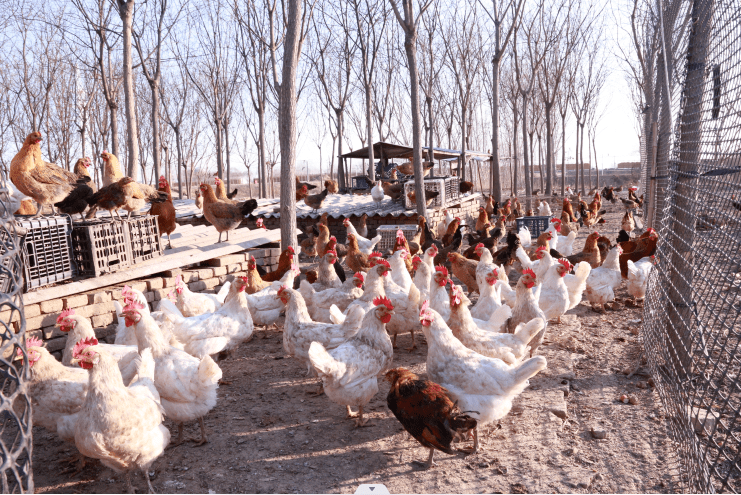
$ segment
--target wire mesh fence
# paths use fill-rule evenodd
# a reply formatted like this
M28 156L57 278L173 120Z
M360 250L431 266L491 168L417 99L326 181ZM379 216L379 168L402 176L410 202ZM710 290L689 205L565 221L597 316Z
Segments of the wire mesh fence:
M679 452L681 475L688 491L711 492L738 492L741 488L741 248L741 199L735 199L741 192L741 10L736 2L715 0L647 0L646 6L655 14L654 38L658 48L655 61L653 94L647 94L643 138L644 186L648 198L644 207L648 224L658 231L657 265L650 275L645 307L643 336L646 354L665 410L668 428Z
M2 418L0 429L0 449L2 453L0 469L0 487L3 493L34 493L32 470L32 422L30 398L28 387L28 367L25 352L25 321L21 296L23 284L23 264L15 224L4 179L0 184L0 379L0 414ZM16 359L19 348L24 359Z

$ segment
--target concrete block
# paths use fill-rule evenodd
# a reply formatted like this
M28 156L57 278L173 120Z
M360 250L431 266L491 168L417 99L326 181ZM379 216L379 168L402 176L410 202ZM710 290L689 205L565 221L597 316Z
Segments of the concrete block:
M94 328L106 327L115 321L117 321L117 319L113 313L103 314L97 315L92 317L92 323Z
M103 314L111 313L115 312L115 307L112 301L106 303L102 303L91 305L86 306L82 308L79 308L78 313L79 314L88 318Z
M38 304L28 305L24 306L24 313L26 318L30 318L38 316L41 314L40 305ZM12 321L16 321L19 320L20 314L19 312L14 312ZM7 321L7 318L3 318L3 321ZM8 317L10 317L10 312L8 312Z
M119 300L123 299L122 288L114 288L110 291L111 297L114 300Z
M244 255L245 254L239 253L238 254L228 255L217 258L210 260L205 261L203 264L207 266L216 267L225 267L230 264L239 263L245 260Z
M185 283L197 282L199 279L199 275L197 271L185 271L181 273L182 277L182 278Z
M46 314L58 312L61 312L64 306L62 299L53 299L55 300L44 301L40 303L40 307L41 313Z
M66 336L64 337L59 337L51 339L45 342L45 345L49 352L52 353L57 351L61 351L65 348L66 344Z
M177 277L166 277L162 279L163 281L163 286L168 288L173 287L176 285Z
M720 417L718 413L702 408L688 406L688 412L690 415L691 421L696 433L700 434L704 433L708 435L712 434Z
M242 269L242 263L234 263L236 264L231 264L226 266L226 273L233 273Z
M64 304L64 309L77 308L87 305L89 302L89 296L86 294L78 294L63 298L62 300Z
M171 292L174 293L174 290L171 288L162 288L164 289L159 289L152 291L152 292L154 296L154 301L160 301L160 300L168 298L168 296Z
M219 282L219 286L217 287L223 286L226 282L231 280L234 278L233 275L223 275L218 277ZM217 293L219 289L216 289Z
M87 294L88 298L88 304L96 304L110 302L112 299L112 294L107 291L101 291L94 294Z
M26 330L37 330L41 329L45 327L52 326L56 324L56 320L60 313L50 313L52 314L41 315L37 317L26 319Z
M130 282L126 284L133 289L143 292L147 291L147 286L146 282L142 281L130 281Z
M203 291L207 289L207 286L204 281L195 281L197 282L192 282L188 284L189 289L194 292L199 292Z
M164 283L162 278L154 278L146 280L147 285L147 289L148 291L152 291L157 289L161 289L164 287Z
M43 340L48 340L54 338L66 336L67 334L66 332L62 332L58 327L54 326L49 326L41 329L40 331L42 335Z
M198 274L199 278L199 280L205 280L213 277L214 276L212 268L201 268L197 270L196 270Z
M217 278L210 278L201 281L201 282L205 283L206 289L212 289L218 285L219 283L219 279Z
M213 270L213 276L216 277L223 275L224 275L228 272L227 271L226 267L222 267L224 266L220 267L214 267Z
M146 300L146 301L151 303L151 302L155 301L153 292L149 291L144 293L143 293Z
M178 268L179 269L167 270L163 272L164 277L172 278L170 277L176 277L182 273L182 269Z

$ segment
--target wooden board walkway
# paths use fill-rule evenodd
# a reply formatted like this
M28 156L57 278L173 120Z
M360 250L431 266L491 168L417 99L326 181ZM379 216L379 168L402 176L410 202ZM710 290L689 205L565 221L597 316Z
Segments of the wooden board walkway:
M230 240L217 243L219 235L213 226L204 226L180 225L172 236L172 249L165 250L162 256L146 261L120 271L97 277L39 289L23 295L24 304L32 304L84 292L149 276L163 271L170 270L231 254L280 240L280 233L278 229L272 230L239 228L230 232ZM163 246L166 246L166 238L162 237Z

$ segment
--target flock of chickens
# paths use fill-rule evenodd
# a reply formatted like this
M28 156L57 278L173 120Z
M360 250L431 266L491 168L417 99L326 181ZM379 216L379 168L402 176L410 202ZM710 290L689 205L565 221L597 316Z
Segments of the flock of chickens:
M608 187L588 204L578 195L564 198L561 218L552 218L546 231L533 240L527 227L517 230L515 219L525 215L517 198L510 198L502 207L489 196L472 229L450 214L433 231L421 216L415 237L408 241L400 230L390 253L374 251L381 237L368 238L367 226L346 221L347 245L338 244L323 218L301 246L303 254L320 258L318 269L299 277L298 256L290 246L281 253L276 271L262 275L252 258L245 276L226 283L218 294L194 294L180 278L173 292L151 312L141 291L124 288L114 345L98 343L89 319L65 309L56 324L68 337L61 364L34 337L17 353L30 364L34 422L77 446L82 458L94 458L125 476L128 491L133 491L130 472L141 471L152 491L148 469L171 442L171 433L162 423L165 415L178 425L177 444L183 441L183 423L198 420L202 431L198 444L207 441L203 417L217 405L217 386L224 383L218 362L251 339L255 325L274 326L283 314L283 350L321 380L321 393L345 408L358 427L368 422L363 409L379 391L378 378L382 376L392 384L386 400L390 409L407 431L431 452L424 466L432 467L435 449L449 454L477 452L478 427L499 420L509 412L513 400L548 363L537 352L550 322L560 322L560 317L585 297L596 311L605 311L615 300L615 291L625 278L634 303L643 297L658 237L651 228L637 238L629 237L637 222L627 204L617 244L593 231L579 253L572 248L579 229L600 223L602 197L616 193ZM31 134L11 166L11 177L18 188L43 206L64 203L76 190L90 181L61 174L40 159L39 135ZM254 204L218 198L209 185L200 186L204 216L222 232L228 232ZM411 332L413 350L416 332L425 334L427 381L402 368L391 369L398 334ZM126 200L141 199L131 190L143 186L119 179ZM111 199L86 204L114 211L131 205L115 206ZM543 200L538 213L551 217L549 203ZM473 447L457 448L453 444L473 439ZM342 261L354 274L346 280ZM478 292L475 305L468 297ZM467 290L453 282L454 275Z

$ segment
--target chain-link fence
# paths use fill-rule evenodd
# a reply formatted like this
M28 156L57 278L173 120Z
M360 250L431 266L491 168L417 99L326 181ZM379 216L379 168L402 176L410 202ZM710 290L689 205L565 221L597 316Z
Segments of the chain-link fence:
M0 414L2 418L0 429L0 449L2 453L0 471L0 482L3 493L34 493L32 472L32 420L30 398L28 387L28 367L25 352L25 323L21 295L23 284L23 263L20 251L13 213L10 209L9 193L4 178L0 183L0 376L2 388L0 390ZM16 359L19 348L23 354L23 360Z
M650 275L645 307L643 337L648 361L666 413L668 429L678 448L681 474L687 491L714 492L738 492L741 488L741 257L741 9L736 1L725 0L646 0L644 6L653 16L653 28L642 42L656 47L652 60L646 60L652 80L646 85L643 133L644 188L647 196L645 207L647 223L658 231L657 267Z

